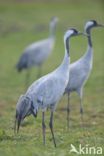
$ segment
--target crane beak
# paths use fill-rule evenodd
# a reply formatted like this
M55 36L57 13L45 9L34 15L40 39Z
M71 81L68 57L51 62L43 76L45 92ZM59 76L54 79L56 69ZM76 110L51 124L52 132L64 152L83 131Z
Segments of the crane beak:
M79 32L78 35L88 36L88 34L81 32Z
M99 24L96 26L100 27L104 27L104 25L103 24Z
M78 32L78 35L83 35L83 33L82 32Z
M84 33L81 35L88 37L89 35L90 34Z
M14 126L14 132L15 134L20 132L19 131L19 130L21 122L22 121L21 114L18 115L16 111L15 121Z
M17 122L17 133L19 133L19 130L21 122L21 116L19 116Z

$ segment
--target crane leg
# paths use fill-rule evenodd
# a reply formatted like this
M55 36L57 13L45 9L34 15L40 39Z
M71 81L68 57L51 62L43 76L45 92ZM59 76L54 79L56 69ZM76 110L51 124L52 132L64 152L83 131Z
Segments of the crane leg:
M42 113L42 124L43 136L43 143L45 146L45 129L46 131L45 120L44 122L45 118L45 115L43 111Z
M70 93L68 93L68 98L67 111L67 126L69 130L70 125L69 127L70 117Z
M17 111L16 111L14 123L14 134L16 134L17 126Z
M14 125L14 134L16 134L16 128L17 120L15 118Z
M83 112L84 114L83 107L82 99L83 95L83 90L82 88L79 92L80 100L80 112L81 118L82 126L83 128Z
M82 102L82 97L80 97L80 108L81 120L83 126L83 112L84 114Z
M84 114L83 109L83 105L82 101L83 95L83 88L81 88L77 90L77 92L80 98L80 110L81 120L81 124L83 128L83 122L84 124L83 119L83 112Z
M49 124L51 131L53 142L55 147L56 147L56 143L53 130L53 111L51 111L50 120Z

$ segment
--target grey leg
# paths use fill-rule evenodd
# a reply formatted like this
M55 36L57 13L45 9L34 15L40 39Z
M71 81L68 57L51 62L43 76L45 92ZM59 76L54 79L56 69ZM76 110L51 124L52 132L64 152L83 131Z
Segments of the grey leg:
M78 93L80 97L80 108L81 120L83 126L83 113L84 113L82 100L83 96L83 89L80 89Z
M82 98L80 98L80 114L83 116L84 111L83 110L82 102Z
M83 124L83 112L84 114L82 102L82 97L80 97L80 111L82 124Z
M20 115L17 120L18 121L17 124L17 133L19 133L19 130L21 122L21 115Z
M46 128L44 118L45 120L45 115L43 111L42 114L42 124L43 136L43 143L45 146L45 132Z
M67 111L67 126L69 130L69 126L70 114L70 94L68 92L68 98Z
M14 134L16 134L17 121L17 111L15 115L14 126Z
M51 131L53 141L54 143L55 148L56 147L55 136L54 138L53 125L53 111L51 111L50 121L49 124Z

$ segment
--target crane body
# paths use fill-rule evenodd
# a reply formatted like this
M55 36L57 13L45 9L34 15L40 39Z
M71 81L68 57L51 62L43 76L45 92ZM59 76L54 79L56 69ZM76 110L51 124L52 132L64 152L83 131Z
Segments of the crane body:
M17 124L17 133L19 130L19 128L22 120L27 116L31 114L32 114L36 117L39 110L40 108L42 111L42 122L43 138L43 142L45 145L45 128L46 130L45 121L45 112L47 108L50 108L50 112L51 112L50 116L50 120L49 124L52 135L53 143L54 141L54 145L56 148L56 143L53 130L53 115L56 108L57 104L61 98L64 92L68 82L69 78L70 59L69 46L69 39L73 36L83 35L80 33L75 29L71 29L65 32L64 39L65 53L64 58L61 64L57 69L50 73L42 77L36 81L30 86L25 94L21 96L17 104L16 111L15 130Z
M97 27L103 27L103 25L99 24L94 20L92 20L88 21L85 25L85 33L87 34L87 38L88 42L87 50L83 56L78 60L71 64L70 65L70 75L67 87L66 88L64 94L67 94L68 96L67 113L67 125L69 129L69 118L70 116L69 117L70 111L70 95L73 91L77 92L80 98L80 110L82 122L83 122L83 106L82 102L83 94L83 90L84 86L90 75L92 69L93 63L93 50L91 36L91 32L92 28Z
M20 72L25 69L27 69L26 84L27 87L28 85L30 75L29 70L32 66L38 66L39 68L39 69L37 77L38 79L41 75L41 68L44 62L47 60L53 49L55 41L55 37L56 25L58 21L58 18L57 17L53 17L50 22L50 32L49 37L43 40L38 41L33 43L26 47L22 55L21 55L19 60L16 66L18 72Z

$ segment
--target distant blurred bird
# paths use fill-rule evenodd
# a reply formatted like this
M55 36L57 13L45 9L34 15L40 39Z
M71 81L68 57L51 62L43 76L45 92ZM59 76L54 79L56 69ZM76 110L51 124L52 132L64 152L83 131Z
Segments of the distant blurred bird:
M91 36L91 29L95 27L101 27L104 25L98 24L95 20L92 20L88 21L85 25L85 33L87 33L88 43L87 51L80 59L75 62L71 64L70 65L70 75L68 84L65 90L65 94L69 95L68 96L67 113L67 125L69 128L69 122L70 106L70 93L74 91L77 92L80 97L80 111L82 120L83 122L83 107L82 103L83 91L84 86L89 76L92 69L93 57L93 52Z
M50 22L50 33L49 38L42 40L39 41L31 44L25 49L18 62L16 66L16 67L19 73L20 72L24 69L28 69L27 70L26 85L28 85L29 77L30 76L29 69L33 66L38 66L39 68L38 77L42 76L41 75L41 67L42 65L48 57L50 53L51 53L54 46L55 38L56 25L58 21L58 18L57 17L53 17Z
M57 105L58 102L62 96L64 92L68 82L69 76L69 71L70 65L69 67L70 62L69 47L69 38L73 37L71 36L76 36L83 33L80 33L76 30L75 29L71 29L67 31L64 36L65 54L64 58L61 64L57 69L50 73L45 76L44 76L36 81L30 86L25 95L22 95L19 100L16 107L16 114L15 129L16 132L16 128L18 133L19 129L22 120L28 115L33 114L36 118L39 108L43 109L42 110L42 120L43 138L43 142L45 145L45 128L46 130L45 121L45 112L47 108L51 108L50 109L51 112L49 125L51 130L53 142L54 142L54 146L56 147L56 144L54 136L53 127L53 114Z

